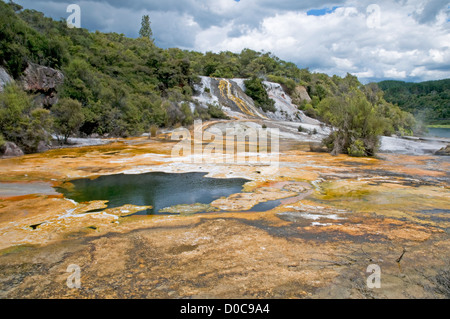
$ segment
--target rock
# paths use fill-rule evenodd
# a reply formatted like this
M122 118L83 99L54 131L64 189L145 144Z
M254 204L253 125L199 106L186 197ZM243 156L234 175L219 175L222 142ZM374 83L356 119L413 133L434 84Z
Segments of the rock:
M58 95L57 95L56 91L50 91L52 92L45 93L39 94L41 95L36 96L34 100L37 105L42 106L51 106L55 104L59 101Z
M22 82L24 89L28 91L50 93L56 91L57 86L61 85L64 81L64 76L62 72L52 68L39 65L33 63L29 63L28 66L24 72L24 76L22 78Z
M38 92L42 94L36 96L35 101L36 104L42 107L50 107L58 102L57 87L64 83L64 76L62 72L52 68L39 65L33 63L29 63L21 79L23 89L34 93Z
M434 153L435 155L444 156L450 156L450 144L446 146L439 150Z
M318 153L325 152L327 153L329 151L328 148L321 143L315 142L317 143L311 142L309 144L311 153L312 152L316 152Z
M309 95L306 88L303 86L297 86L293 94L293 98L297 98L300 99L301 102L305 101L309 104L312 100Z
M37 152L40 153L44 152L50 149L50 146L46 143L44 141L40 141L37 147Z
M23 156L24 154L24 152L14 143L10 142L6 142L1 148L0 146L0 155L6 157L14 157Z
M0 92L3 92L3 89L6 84L13 82L13 80L12 78L7 72L4 68L0 67Z

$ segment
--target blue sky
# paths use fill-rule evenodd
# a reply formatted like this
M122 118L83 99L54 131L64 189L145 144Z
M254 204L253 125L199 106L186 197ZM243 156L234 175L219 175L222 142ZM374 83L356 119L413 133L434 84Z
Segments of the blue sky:
M338 8L340 7L336 6L331 8L324 7L326 8L316 9L311 9L307 11L307 15L311 15L318 16L324 15L332 13Z
M14 0L26 8L36 9L56 19L69 17L66 7L72 3L80 5L82 27L95 31L122 33L130 37L137 37L142 15L149 14L157 45L164 48L175 47L204 52L209 51L218 52L227 50L237 52L245 48L273 53L282 59L295 63L300 67L315 71L343 76L348 72L357 76L364 83L386 79L417 81L450 78L450 47L449 0L327 0L323 1L305 0L162 0L135 0L131 1L113 0L54 0L50 1L36 0Z

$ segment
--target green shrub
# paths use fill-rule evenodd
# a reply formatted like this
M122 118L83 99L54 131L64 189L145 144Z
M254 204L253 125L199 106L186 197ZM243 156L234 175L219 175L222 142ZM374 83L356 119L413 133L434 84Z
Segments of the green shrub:
M184 117L183 121L182 119L182 124L186 126L190 125L194 123L194 120L192 112L189 104L187 103L183 103L181 107L181 112L183 113Z
M359 139L351 143L347 150L348 151L348 155L356 157L362 157L367 155L365 150L365 146L363 141Z
M200 106L197 103L193 114L194 118L199 119L200 119L203 121L208 121L211 119L211 115L209 114L209 110Z
M219 105L216 105L208 104L208 114L212 117L210 118L219 119L224 119L228 120L230 119L223 111Z
M273 75L268 75L267 77L269 81L281 84L283 88L283 89L288 95L292 95L292 94L295 90L297 84L296 83L294 80L286 77Z
M157 135L157 134L159 127L156 125L154 124L150 126L150 137L156 137Z
M272 99L270 99L264 86L261 79L254 77L253 78L244 82L246 89L245 93L254 100L256 106L261 108L265 112L276 112L275 103Z
M75 100L66 98L67 99L61 99L57 104L53 106L51 110L54 117L54 130L58 137L59 143L67 143L68 139L72 134L76 134L84 121L84 116L81 103Z
M379 136L385 131L386 119L378 113L376 107L368 101L362 92L354 90L347 94L331 98L326 98L319 103L318 108L320 116L329 124L336 128L323 142L329 148L333 155L344 153L351 154L355 156L373 156L377 152L379 141Z
M10 84L5 87L4 92L0 94L0 134L8 141L13 142L23 149L25 153L31 153L36 151L38 146L39 142L49 140L51 130L52 122L49 111L34 106L29 96L19 87L15 84Z

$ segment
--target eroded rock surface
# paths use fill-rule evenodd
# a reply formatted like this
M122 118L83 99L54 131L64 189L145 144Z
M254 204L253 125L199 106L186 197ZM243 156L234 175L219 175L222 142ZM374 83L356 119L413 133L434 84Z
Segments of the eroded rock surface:
M29 91L48 92L55 90L57 86L62 84L64 80L64 76L63 73L53 68L47 67L32 63L29 63L28 66L24 72L24 75L22 80L23 84L25 90Z
M1 197L0 205L0 298L320 298L445 298L439 291L439 274L449 269L450 227L448 204L450 197L448 182L450 164L445 157L385 154L375 158L353 158L306 151L291 141L281 140L278 172L268 171L264 165L183 161L170 155L174 143L163 138L150 140L143 138L119 140L108 145L56 150L0 161L2 188L9 184L42 182L48 185L70 187L70 181L79 178L94 178L106 174L162 172L172 173L205 172L216 178L244 178L250 180L241 192L219 200L221 211L209 210L212 205L173 208L170 212L178 215L140 216L132 214L143 209L132 204L108 210L105 201L77 203L54 194L38 193ZM377 264L382 270L382 288L374 290L367 287L367 266ZM73 264L81 267L81 289L69 289L66 284L68 276L67 267ZM246 212L247 208L270 199L280 199L278 207L262 212ZM396 262L405 250L401 262Z
M22 78L22 83L24 90L36 93L41 93L35 99L38 104L46 106L50 106L58 102L58 98L57 91L58 86L62 85L64 81L64 75L61 71L51 68L32 63L29 63L26 69Z
M5 157L16 157L23 156L24 154L24 152L14 143L10 142L6 142L3 146L0 147L0 156Z

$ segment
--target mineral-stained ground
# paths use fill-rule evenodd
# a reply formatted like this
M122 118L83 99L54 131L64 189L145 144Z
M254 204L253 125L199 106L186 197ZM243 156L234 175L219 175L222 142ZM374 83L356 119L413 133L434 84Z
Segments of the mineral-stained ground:
M238 164L213 164L182 161L170 155L174 142L161 137L153 139L139 138L113 140L107 145L52 150L45 153L0 160L0 298L448 298L450 289L450 227L449 162L447 157L382 154L375 158L354 158L310 152L307 145L285 141L280 144L279 170L275 171L259 163ZM104 201L77 203L56 192L53 187L70 187L70 180L122 173L136 174L150 172L205 172L212 178L248 178L241 193L222 198L209 205L221 210L197 213L199 205L182 207L184 213L149 216L132 214L143 209L132 205L107 209ZM369 265L378 265L381 270L381 289L367 286ZM69 265L80 266L81 289L68 288ZM280 200L280 206L264 212L247 210L269 200Z

